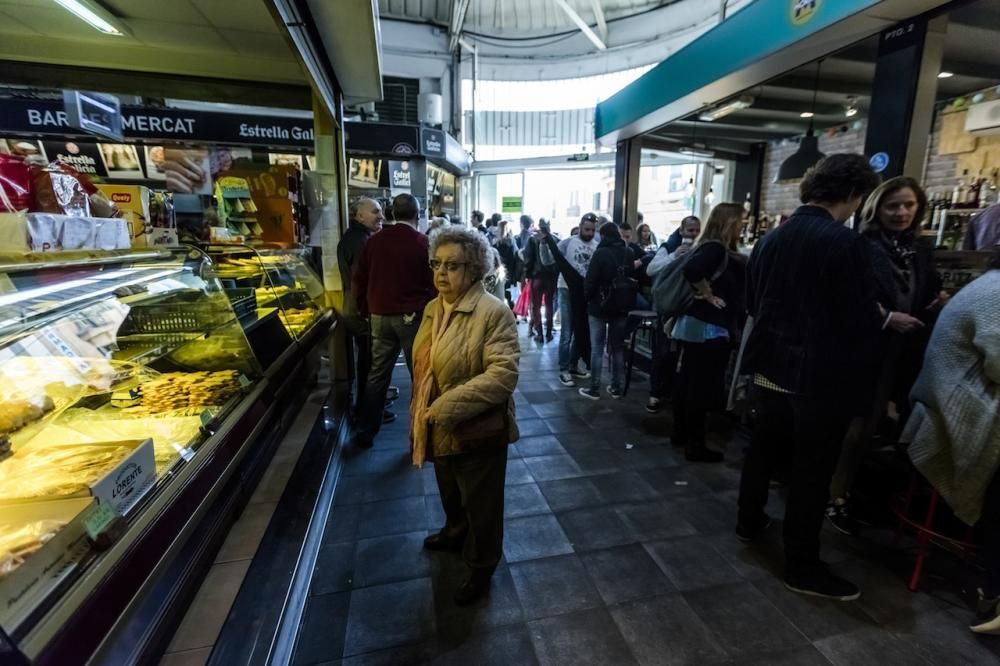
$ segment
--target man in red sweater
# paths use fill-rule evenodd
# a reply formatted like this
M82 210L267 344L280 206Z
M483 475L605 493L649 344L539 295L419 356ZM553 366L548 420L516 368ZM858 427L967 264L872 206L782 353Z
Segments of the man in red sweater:
M352 285L359 314L369 317L372 349L371 367L362 397L354 443L363 448L370 448L380 428L389 382L399 351L403 351L407 366L412 376L412 345L426 304L436 296L432 272L429 266L429 243L427 237L418 231L419 203L411 194L401 194L392 201L394 224L387 226L368 240L354 267Z

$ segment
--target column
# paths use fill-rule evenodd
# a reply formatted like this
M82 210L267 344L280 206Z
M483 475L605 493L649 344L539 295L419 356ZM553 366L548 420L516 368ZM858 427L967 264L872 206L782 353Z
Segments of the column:
M947 17L941 16L930 20L919 16L881 32L864 152L870 157L873 166L885 179L901 175L922 179L929 138L931 133L938 74L941 66Z
M642 136L617 142L617 147L615 167L615 182L613 212L613 221L619 225L626 221L635 226L638 204L639 177L640 173Z

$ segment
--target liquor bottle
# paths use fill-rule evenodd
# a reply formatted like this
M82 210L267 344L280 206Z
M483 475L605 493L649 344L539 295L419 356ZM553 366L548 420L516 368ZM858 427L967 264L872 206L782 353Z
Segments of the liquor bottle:
M992 177L987 180L980 189L978 207L984 208L998 202L998 189L997 182L998 170L995 169L992 174Z
M966 195L966 205L970 208L975 208L978 206L979 196L981 189L983 180L982 175L982 171L980 171L979 176L971 182Z
M743 207L744 211L748 214L751 212L752 208L751 193L747 191Z
M921 229L932 229L935 222L940 204L939 195L937 191L931 191L928 203L928 208L924 218L921 222Z
M956 208L961 207L965 202L966 187L964 177L967 176L968 171L966 170L963 174L963 178L959 180L952 191L951 202L951 207Z

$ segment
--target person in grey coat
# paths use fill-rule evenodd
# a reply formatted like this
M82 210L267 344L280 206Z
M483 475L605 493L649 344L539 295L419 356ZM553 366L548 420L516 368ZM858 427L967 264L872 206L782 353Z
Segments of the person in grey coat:
M914 465L949 504L958 518L969 525L980 523L984 536L983 559L988 573L979 594L978 616L970 629L978 633L1000 634L1000 474L996 473L1000 465L1000 248L994 251L988 271L958 292L943 309L930 339L922 370L911 393L913 411L900 440L909 444L908 454Z

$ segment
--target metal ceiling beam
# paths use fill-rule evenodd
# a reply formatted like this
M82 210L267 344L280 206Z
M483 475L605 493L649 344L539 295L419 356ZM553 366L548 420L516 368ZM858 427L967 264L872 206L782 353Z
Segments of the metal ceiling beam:
M600 0L591 0L591 2L597 25L597 31L603 42L606 44L608 39L608 29L606 20Z
M472 0L453 0L451 20L449 26L449 52L453 53L459 48L459 42L467 13Z
M658 150L675 153L684 146L690 146L690 142L678 137L650 134L642 137L642 149L647 150ZM749 155L749 146L752 142L735 140L727 141L715 139L710 139L711 143L707 149L721 158Z
M599 50L606 50L607 46L601 38L568 3L567 0L553 0L557 6L561 8L567 15L570 19Z

